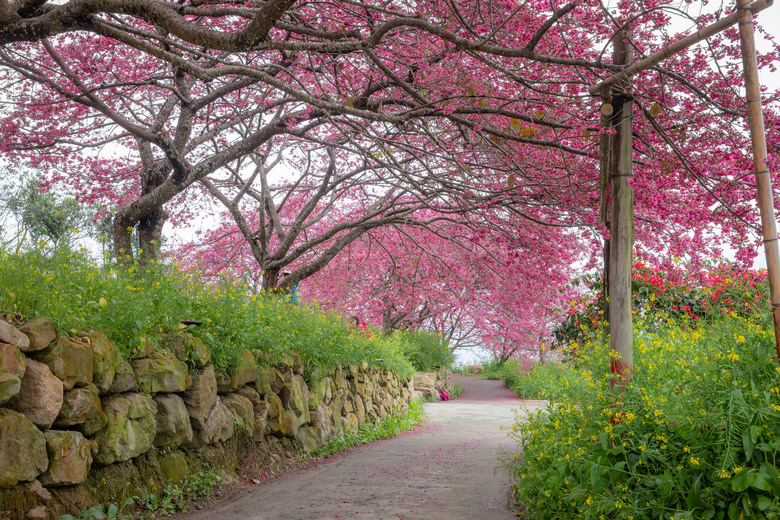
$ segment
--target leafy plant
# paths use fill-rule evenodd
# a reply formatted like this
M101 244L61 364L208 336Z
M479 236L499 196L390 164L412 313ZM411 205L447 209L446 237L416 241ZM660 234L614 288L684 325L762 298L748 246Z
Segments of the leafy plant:
M132 516L124 513L125 508L134 504L134 500L128 497L119 505L111 503L105 510L102 504L95 506L83 512L77 518L69 514L60 516L57 520L130 520Z
M454 355L447 344L437 334L424 331L410 331L398 331L394 334L396 341L398 341L405 356L412 364L417 371L431 372L446 367L450 367L454 361Z
M459 397L465 393L465 388L464 390L462 386L459 382L454 385L454 386L453 390L450 396L454 399L458 397Z
M780 456L780 367L773 357L774 341L767 321L732 318L694 327L688 322L670 321L664 328L639 322L635 335L635 374L631 384L618 395L612 393L608 371L609 348L598 334L577 345L572 364L537 366L519 377L515 387L551 400L550 407L513 426L519 449L513 460L506 462L516 478L515 493L518 500L528 505L526 515L530 520L566 517L619 519L696 518L724 520L780 518L780 477L776 467Z
M49 256L34 251L18 254L0 251L0 308L29 317L46 316L54 321L60 333L72 335L85 328L103 331L115 342L126 357L153 341L163 347L170 337L182 331L182 319L202 322L199 327L189 325L183 330L189 335L198 336L210 345L214 364L229 371L242 350L249 348L260 362L271 364L296 351L304 358L308 376L333 366L366 363L392 369L405 378L414 372L399 343L378 335L371 338L351 333L341 316L282 303L272 295L254 294L251 289L240 282L224 280L205 285L196 275L182 272L172 266L152 265L142 269L136 267L125 270L98 266L83 253L60 250Z
M768 290L765 272L741 269L725 263L702 272L671 272L637 261L632 272L632 306L636 318L642 318L646 327L664 326L669 320L679 323L692 324L698 322L712 323L726 317L737 317L754 318L760 315L766 315ZM602 295L603 281L597 276L589 275L573 282L576 287L585 287L586 291L572 300L568 318L555 328L554 335L558 348L567 347L569 342L585 340L591 330L602 327L605 321Z

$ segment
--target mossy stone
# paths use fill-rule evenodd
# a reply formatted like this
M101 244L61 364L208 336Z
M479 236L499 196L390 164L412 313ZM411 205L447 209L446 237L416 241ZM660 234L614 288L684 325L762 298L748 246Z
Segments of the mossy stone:
M18 482L32 481L40 474L47 470L49 464L44 435L33 423L22 414L8 409L0 409L0 488L14 487Z
M103 409L108 419L107 425L94 436L100 447L94 461L105 465L123 461L136 457L150 450L156 435L156 424L157 404L150 398L140 394L121 394L107 397L103 399Z
M87 342L79 339L59 336L55 344L37 353L34 358L49 366L53 374L63 382L65 391L76 387L85 386L91 384L93 380L93 352Z
M187 366L171 352L155 352L149 358L137 359L131 362L136 378L139 391L148 394L155 394L161 392L168 393L183 392L187 387Z
M175 484L181 483L183 481L189 476L189 466L185 457L180 453L176 451L158 454L158 459L160 470L168 481Z
M30 341L29 346L25 351L30 352L42 350L50 345L56 338L56 332L52 320L48 318L43 317L31 320L20 327L19 330L27 336Z
M256 380L258 376L258 370L256 360L251 351L245 349L236 356L234 365L228 373L220 372L216 374L217 380L217 388L219 393L228 393L236 391L238 388Z
M0 343L0 404L5 402L18 394L21 388L21 382L25 372L27 363L26 358L19 348L7 343Z
M103 333L95 331L81 331L80 336L88 340L93 353L93 383L98 389L101 395L107 393L111 387L121 360L121 358L118 347Z

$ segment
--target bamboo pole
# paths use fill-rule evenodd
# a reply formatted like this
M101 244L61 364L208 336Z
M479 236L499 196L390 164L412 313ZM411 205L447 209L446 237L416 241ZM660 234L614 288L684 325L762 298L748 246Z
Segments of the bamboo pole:
M758 204L760 213L770 289L770 298L773 316L777 354L780 361L780 270L778 260L778 240L770 174L767 163L767 151L755 46L753 20L753 9L748 0L738 0L739 27L747 103L747 113L753 152L753 160L758 196Z
M617 84L612 90L613 109L612 124L615 130L611 137L608 171L611 188L610 207L609 310L610 344L610 372L613 376L611 385L626 385L633 377L633 323L631 289L633 258L634 226L634 198L629 179L632 175L633 102L629 92L630 80ZM621 31L613 40L614 49L613 62L617 65L627 65L631 63L633 55L627 32Z
M671 44L659 51L633 64L616 74L590 87L589 92L591 96L599 95L603 90L628 79L639 72L649 69L669 57L699 42L716 34L738 22L739 15L738 11ZM747 6L750 11L757 13L773 5L773 0L757 0Z

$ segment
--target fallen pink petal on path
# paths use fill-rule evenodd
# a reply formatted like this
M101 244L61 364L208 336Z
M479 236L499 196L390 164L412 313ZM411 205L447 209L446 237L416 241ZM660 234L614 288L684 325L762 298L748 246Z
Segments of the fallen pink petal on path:
M227 506L233 520L267 520L284 517L296 520L354 517L359 520L448 520L455 518L474 520L515 520L516 516L507 507L510 482L497 459L500 452L514 450L514 444L499 427L512 427L518 410L543 406L541 402L523 402L500 382L456 375L455 379L467 390L459 399L424 404L426 417L423 425L415 431L389 439L368 444L316 464L302 464L293 470L282 470L270 475L262 474L248 477L261 481L260 485L245 486L245 493L231 498L229 504L219 503L201 511L179 516L179 520L209 520L223 516ZM341 513L342 506L350 512Z

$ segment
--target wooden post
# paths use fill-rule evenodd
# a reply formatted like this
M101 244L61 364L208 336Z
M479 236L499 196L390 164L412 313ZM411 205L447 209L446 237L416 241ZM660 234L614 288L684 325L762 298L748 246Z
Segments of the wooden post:
M623 80L612 89L612 102L613 108L612 125L615 130L611 137L610 159L608 165L611 188L610 212L609 305L610 340L611 355L610 360L610 371L613 376L612 387L616 384L625 385L633 378L633 327L631 290L633 259L634 227L634 199L629 180L632 175L632 154L633 104L630 91L630 80ZM622 31L613 38L614 51L613 64L629 66L633 58L632 49L628 41L629 33Z
M738 0L739 27L746 93L747 113L753 152L753 161L758 194L758 203L762 224L762 228L770 289L770 298L774 322L776 349L780 361L780 265L778 261L778 241L770 174L767 163L767 150L761 102L754 36L753 15L749 0Z
M600 125L603 132L600 136L600 205L599 224L602 229L610 229L609 209L607 193L610 188L609 175L610 135L605 132L610 129L614 110L611 101L611 95L608 88L602 90L602 103L600 111ZM609 335L609 278L610 238L606 237L603 244L603 264L602 303L604 336L606 339Z

